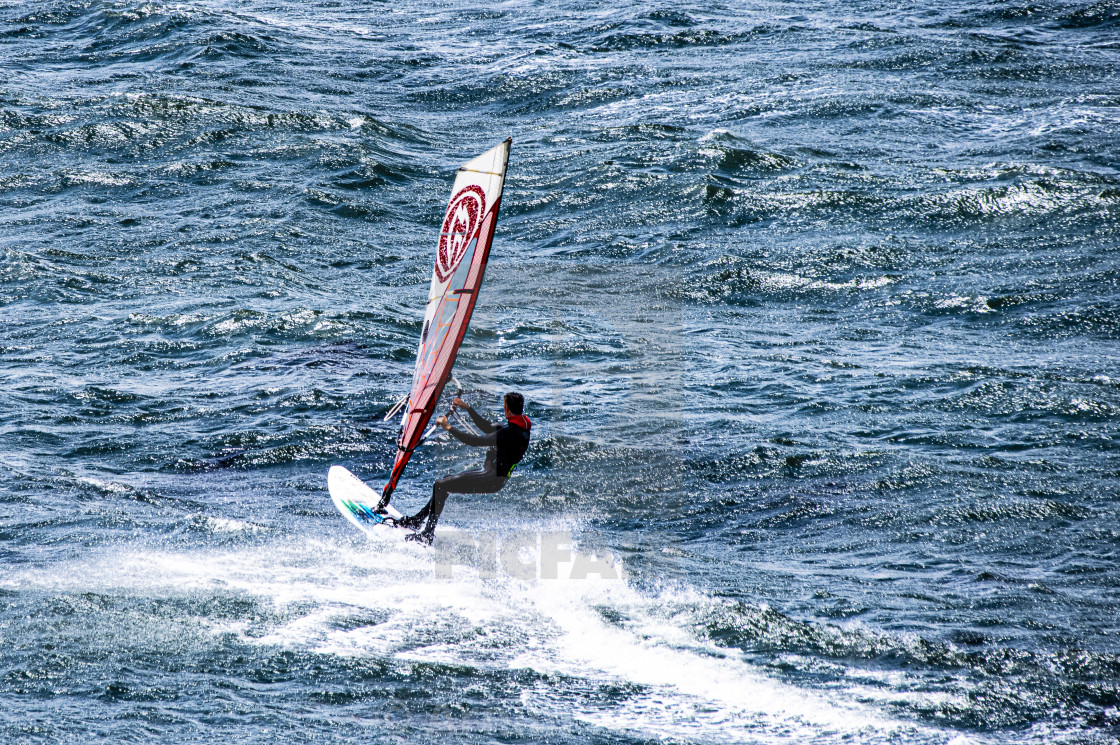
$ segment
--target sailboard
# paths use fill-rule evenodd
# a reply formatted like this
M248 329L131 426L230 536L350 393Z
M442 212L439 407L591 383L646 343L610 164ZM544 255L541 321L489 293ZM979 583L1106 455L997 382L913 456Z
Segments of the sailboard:
M392 530L403 516L389 504L382 509L376 509L381 496L343 466L335 465L328 470L328 488L335 506L344 517L358 528L371 537L381 537L397 532Z
M477 300L490 252L504 185L512 137L459 167L439 234L435 259L410 393L399 405L403 412L397 436L397 449L393 465L374 513L384 511L413 453L431 433L428 426L453 367Z

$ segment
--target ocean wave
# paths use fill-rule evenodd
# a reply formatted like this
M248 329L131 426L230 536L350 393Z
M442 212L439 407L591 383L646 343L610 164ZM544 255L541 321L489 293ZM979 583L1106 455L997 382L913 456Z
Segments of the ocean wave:
M1073 422L1106 422L1120 420L1120 399L1113 391L1105 390L1072 389L1068 386L1057 386L1047 380L1029 379L1021 380L995 380L982 382L974 388L946 399L939 405L947 410L961 409L979 412L990 417L1024 421L1051 417Z
M190 450L202 450L207 454L174 456L163 460L159 467L163 470L179 473L195 473L229 469L261 469L297 463L327 463L374 454L385 458L390 455L389 437L371 441L370 428L348 424L330 424L315 426L293 432L264 429L252 429L210 438L204 443L188 443ZM256 413L248 406L237 412L239 417L250 418ZM338 410L337 404L325 403L330 409ZM386 462L378 466L386 470L390 464Z
M1028 25L1032 27L1070 29L1108 28L1120 22L1120 12L1110 0L1100 0L1091 3L1051 2L1017 3L999 2L973 9L964 14L960 24L980 26L995 23Z
M857 627L847 628L799 622L770 609L738 605L715 610L703 623L707 633L721 644L772 659L770 665L790 675L811 678L818 674L813 668L821 657L835 660L848 668L844 675L864 680L880 693L874 696L904 702L907 709L935 721L949 721L960 727L1026 727L1060 706L1074 707L1060 718L1075 726L1079 717L1096 708L1095 701L1120 700L1120 689L1113 681L1120 659L1117 655L1086 652L1031 652L995 644L983 635L971 637L967 643L980 649L961 649L952 644L927 640L917 635L895 636ZM875 682L874 670L863 670L864 665L899 671L893 676ZM903 682L896 677L905 671L928 679ZM907 691L926 691L926 695L912 697L898 694ZM948 695L929 695L939 691Z
M931 184L918 194L897 184L865 184L857 188L823 188L812 190L796 190L797 182L738 181L718 171L704 177L704 184L686 188L687 196L702 203L710 215L737 227L773 220L792 221L824 218L858 219L872 225L919 221L934 224L967 225L1047 217L1101 222L1117 211L1114 179L1089 173L1040 173L1032 169L1012 167L950 175L958 184L947 188ZM749 174L751 168L784 170L794 166L794 162L746 153L731 156L741 174ZM1014 183L990 183L994 180Z
M726 255L705 263L703 274L694 272L673 289L671 295L700 300L719 299L740 302L753 297L757 300L767 296L792 296L806 294L845 294L881 290L900 281L902 277L895 275L860 276L847 279L821 277L819 271L806 270L804 274L776 271L744 258Z
M786 170L798 166L797 161L790 157L753 148L748 141L726 130L715 130L700 138L701 147L696 154L710 160L717 170L732 174L758 172L773 172Z
M1024 182L1008 186L990 186L968 187L924 198L917 211L927 218L974 221L1008 217L1056 216L1097 211L1108 213L1114 210L1115 204L1098 188L1086 188L1076 183L1043 181Z
M1082 337L1093 337L1112 340L1120 338L1120 297L1078 304L1065 302L1046 313L1033 313L1023 318L1022 325L1028 330L1056 339Z
M588 49L593 52L623 51L637 49L649 49L697 46L722 46L736 43L750 37L744 35L723 33L714 29L698 28L689 28L684 30L667 32L628 30L602 36L595 40Z

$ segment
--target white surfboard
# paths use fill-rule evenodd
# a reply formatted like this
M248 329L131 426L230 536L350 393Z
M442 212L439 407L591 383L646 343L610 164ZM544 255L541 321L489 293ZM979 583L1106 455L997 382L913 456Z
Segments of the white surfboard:
M381 514L375 510L380 499L380 495L345 468L334 464L328 472L328 488L335 505L344 517L369 536L375 538L404 537L407 531L385 523L385 516L399 521L403 516L392 505L387 505Z

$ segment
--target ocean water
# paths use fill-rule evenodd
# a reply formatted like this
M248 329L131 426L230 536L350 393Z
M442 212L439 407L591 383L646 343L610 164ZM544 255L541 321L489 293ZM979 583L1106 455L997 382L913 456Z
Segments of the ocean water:
M280 0L155 2L0 2L0 741L7 743L231 742L1108 744L1120 740L1120 4L1093 1L625 3L511 1L497 4ZM339 462L379 489L393 457L395 425L380 418L408 386L438 227L457 165L511 135L511 163L488 276L455 370L469 400L497 419L502 392L522 390L535 425L531 451L503 493L451 497L434 549L368 540L336 514L325 489L327 467ZM422 506L434 478L478 463L480 452L437 438L414 458L393 502L406 512ZM560 535L572 562L595 556L596 573L534 561Z

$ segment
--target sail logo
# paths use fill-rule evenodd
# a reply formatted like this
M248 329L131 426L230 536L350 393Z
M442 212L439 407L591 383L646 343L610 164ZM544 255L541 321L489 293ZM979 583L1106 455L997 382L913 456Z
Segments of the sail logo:
M435 269L436 276L440 282L446 282L456 270L478 230L485 209L486 197L481 187L472 184L461 189L450 201L441 229Z

